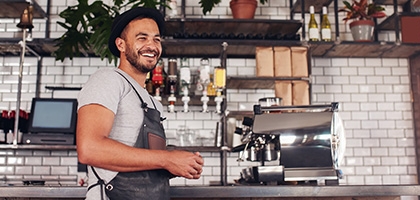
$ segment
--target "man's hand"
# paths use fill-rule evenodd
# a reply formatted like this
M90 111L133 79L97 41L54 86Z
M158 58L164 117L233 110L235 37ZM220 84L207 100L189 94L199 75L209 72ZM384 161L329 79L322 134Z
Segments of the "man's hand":
M174 175L179 176L190 179L198 179L201 177L202 169L204 162L204 161L199 152L191 153L191 152L175 150L173 151L169 151L168 157L167 164L164 168Z

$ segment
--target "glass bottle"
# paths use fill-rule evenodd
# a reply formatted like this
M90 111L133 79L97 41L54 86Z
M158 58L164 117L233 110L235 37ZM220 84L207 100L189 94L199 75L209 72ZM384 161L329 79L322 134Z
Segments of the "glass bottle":
M180 79L179 84L180 88L179 93L180 96L184 95L185 89L185 87L188 88L190 87L191 79L191 74L190 69L189 62L188 58L185 58L185 57L181 59L180 75L179 78ZM185 95L188 95L188 90L185 91L187 91Z
M226 71L225 68L221 67L215 67L214 72L214 86L219 89L223 89L225 87L226 83L226 74L225 76Z
M146 76L145 88L150 95L153 95L154 94L153 87L153 83L151 79L151 72L148 72Z
M310 20L308 26L309 40L312 41L318 41L319 39L318 25L315 18L315 13L314 6L310 6Z
M183 96L182 97L181 99L184 104L184 107L183 112L187 112L189 111L188 104L190 100L189 94L189 90L191 82L191 73L190 69L189 62L188 58L185 58L185 57L181 59L181 66L179 74L180 74L179 77L180 81L179 82L180 89L179 90L179 95Z
M219 67L215 67L214 72L214 85L216 89L216 95L215 99L216 105L216 113L221 113L221 104L223 100L223 91L225 87L226 83L226 69L220 66Z
M0 120L0 129L1 127L0 134L0 144L6 144L7 142L7 135L10 131L11 121L9 115L9 111L5 110L3 110L2 113Z
M161 87L164 86L164 78L163 71L164 67L163 60L159 60L158 63L152 72L152 83L155 89L155 91L154 93L157 100L161 101Z
M177 73L178 75L177 59L175 58L169 58L168 63L168 70L166 84L167 89L166 87L165 93L170 95L171 94L175 95L177 91L177 77L178 79Z
M321 35L322 41L331 41L332 37L331 36L331 26L330 22L328 18L328 11L326 6L323 6L322 10L322 14L321 31Z
M208 85L207 86L207 95L211 97L216 96L216 89L214 85L214 75L212 74L210 74L210 81Z

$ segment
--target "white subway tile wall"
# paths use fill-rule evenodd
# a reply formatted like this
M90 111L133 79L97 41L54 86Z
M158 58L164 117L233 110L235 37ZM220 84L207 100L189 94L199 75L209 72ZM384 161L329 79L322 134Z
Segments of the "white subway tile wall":
M410 94L409 64L407 59L355 58L312 58L312 104L328 104L332 102L340 102L340 112L346 130L347 144L344 161L341 166L345 176L339 183L350 185L377 184L410 184L417 183L412 112ZM13 184L30 179L42 179L54 184L76 185L79 179L85 176L77 172L77 156L75 150L60 151L48 150L22 150L0 149L0 180ZM44 57L42 60L41 97L51 97L53 92L44 88L48 86L82 87L91 74L101 67L115 67L106 61L96 57L67 59L63 62L57 61L52 57ZM219 117L214 111L214 107L209 107L213 112L201 113L201 107L195 106L189 109L195 112L166 113L167 119L164 123L168 138L168 144L178 145L177 130L180 126L186 126L195 131L198 142L205 146L213 146L216 133L216 127ZM16 106L18 74L20 57L16 56L0 57L0 110L14 110ZM251 110L259 98L274 96L273 89L229 89L227 93L228 110ZM188 180L177 178L171 180L171 185L207 185L220 180L220 153L202 152L205 162L203 177L197 180ZM37 59L33 57L26 57L23 73L22 101L21 108L29 112L31 99L35 96L35 89L37 65ZM267 19L289 19L289 1L271 1L265 5L259 5L256 18ZM207 18L231 18L228 1L224 0L210 13L203 17L197 0L186 0L186 13L188 17ZM255 59L228 59L227 75L255 76ZM57 14L68 6L77 3L73 0L62 1L54 0L51 3L51 38L60 37L65 31L55 23L62 20ZM240 172L244 167L258 164L251 162L237 163L238 153L228 153L228 183L240 178ZM0 38L18 37L20 33L16 26L18 19L0 19ZM34 37L45 38L45 20L36 19L33 33ZM345 25L340 21L341 40L352 40ZM389 40L396 39L392 32L380 33L380 39ZM57 97L77 97L77 92L53 94ZM199 67L200 59L190 59L190 65L195 68ZM220 59L211 58L211 66L220 66ZM47 0L39 0L38 3L46 10ZM330 22L335 25L330 7ZM300 19L300 14L295 14L294 19ZM181 0L177 3L181 6Z

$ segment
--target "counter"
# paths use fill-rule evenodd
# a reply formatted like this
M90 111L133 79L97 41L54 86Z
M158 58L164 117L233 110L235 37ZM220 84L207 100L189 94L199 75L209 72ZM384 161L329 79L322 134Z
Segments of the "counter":
M398 196L416 196L420 195L420 185L343 185L339 186L181 186L175 186L171 187L171 196L175 199L194 199L201 198L234 199L241 199L253 197L258 197L266 199L279 198L285 199L290 198L312 197L311 199L317 198L328 199L328 197L343 197L339 200L345 199L344 197L367 197L377 199L399 199ZM68 186L59 187L45 186L5 186L0 188L0 199L8 197L31 199L57 199L61 198L72 199L83 199L86 191L86 187Z

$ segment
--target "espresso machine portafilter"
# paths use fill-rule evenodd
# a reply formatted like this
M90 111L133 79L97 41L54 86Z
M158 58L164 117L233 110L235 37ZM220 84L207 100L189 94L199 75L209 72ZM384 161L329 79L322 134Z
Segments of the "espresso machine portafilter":
M253 165L242 170L239 182L245 183L268 184L281 184L291 182L297 183L314 182L324 180L326 185L338 185L338 180L343 177L339 165L344 155L345 143L345 135L343 125L338 113L338 103L333 102L329 105L286 106L274 106L266 107L259 105L254 105L254 114L253 118L244 118L242 128L237 128L235 133L241 135L241 140L242 144L233 148L232 151L239 152L238 162L246 160L252 162L258 162L257 166Z

